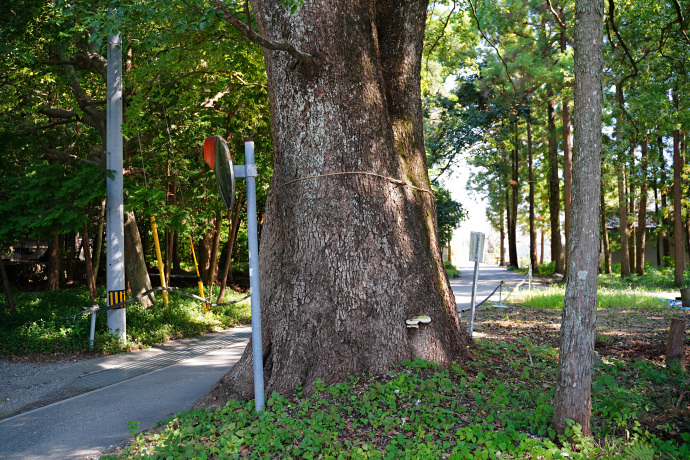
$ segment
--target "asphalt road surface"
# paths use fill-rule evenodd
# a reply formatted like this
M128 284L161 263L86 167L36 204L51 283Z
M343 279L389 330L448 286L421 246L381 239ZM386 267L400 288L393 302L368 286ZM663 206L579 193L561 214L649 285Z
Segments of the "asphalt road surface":
M505 267L480 263L478 269L478 277L476 299L476 303L483 301L499 284L502 281L513 288L524 279L525 275L510 271ZM461 274L459 278L449 280L456 299L457 310L462 312L470 309L471 303L471 298L474 270L474 262L464 261L454 261L456 267L460 270ZM498 292L490 299L493 301L499 301ZM508 294L505 287L502 295Z
M168 419L175 413L186 410L216 382L240 357L249 339L251 328L243 327L194 339L175 341L153 350L78 362L66 369L61 369L59 377L70 380L61 390L68 398L0 420L0 459L47 459L97 458L101 452L129 438L128 422L138 422L140 431L151 428L159 421ZM43 380L51 378L44 374L35 377Z

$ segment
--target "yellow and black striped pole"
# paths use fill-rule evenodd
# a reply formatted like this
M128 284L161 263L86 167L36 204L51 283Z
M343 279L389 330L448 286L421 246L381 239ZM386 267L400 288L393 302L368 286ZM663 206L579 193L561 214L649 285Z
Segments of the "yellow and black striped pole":
M161 253L155 217L151 216L151 222L152 230L158 265L160 275L160 279L161 285L165 289L166 285L164 273L164 268ZM163 295L165 307L168 307L168 295L167 291L163 290Z
M200 294L200 298L201 297L205 299L204 292L203 283L200 274L197 259L195 253L193 241L191 234L189 238L190 239L190 243L193 259L195 266ZM204 302L203 305L206 312L210 311L209 310L208 304Z

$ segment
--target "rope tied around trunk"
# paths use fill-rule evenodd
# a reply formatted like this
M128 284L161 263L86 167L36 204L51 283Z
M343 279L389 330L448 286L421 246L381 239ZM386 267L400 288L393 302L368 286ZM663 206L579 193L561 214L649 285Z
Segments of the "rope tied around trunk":
M429 193L433 196L433 191L431 190L418 187L408 182L391 177L375 173L363 171L346 171L342 172L337 172L308 176L291 180L279 185L274 192L270 195L266 201L267 205L273 197L278 193L281 188L290 184L306 180L318 178L345 175L364 175L377 177L388 181L395 184L409 187L419 191Z

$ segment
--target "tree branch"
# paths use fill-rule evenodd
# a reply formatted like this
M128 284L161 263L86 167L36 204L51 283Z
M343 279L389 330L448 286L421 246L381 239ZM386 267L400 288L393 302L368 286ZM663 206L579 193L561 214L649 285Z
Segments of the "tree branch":
M427 53L427 57L432 52L439 42L441 38L443 38L445 34L445 31L452 16L457 5L456 1L453 0L453 6L447 17L445 21L441 32L434 42L429 48ZM428 64L428 57L427 62Z
M274 41L266 38L258 34L250 27L230 12L220 0L215 0L214 4L224 15L224 19L243 34L250 41L269 50L284 51L297 60L302 62L312 68L314 64L314 59L312 55L303 52L299 50L291 43Z
M686 41L690 44L690 36L689 38L686 28L685 30L686 24L686 20L683 15L682 11L681 6L678 1L679 0L673 0L674 5L678 16L682 35L685 37Z
M76 121L80 118L77 113L73 111L49 107L45 105L40 105L38 111L38 112L50 118L58 118L64 120L72 121Z
M560 16L555 10L551 2L551 0L546 0L547 5L554 18L560 27L564 29L567 29L567 25L565 23L560 17Z
M623 40L619 32L615 23L614 12L614 0L608 0L609 9L608 14L609 21L612 29L630 62L632 64L634 71L634 75L631 76L637 76L638 72L637 64L631 54L627 46Z
M477 14L476 9L472 1L473 0L468 0L472 10L473 16L477 24L478 30L483 39L495 50L505 69L509 81L514 90L516 91L515 85L510 75L506 61L504 60L497 47L487 38L482 29Z
M217 9L222 12L226 21L243 34L246 39L266 49L286 52L291 56L311 68L314 64L314 60L313 56L298 49L292 43L274 41L266 38L256 33L250 26L251 22L249 14L247 18L248 23L245 23L228 10L221 0L214 0L214 4ZM186 5L198 14L203 15L204 13L194 6L190 4L187 0L180 0ZM245 12L249 11L245 2Z

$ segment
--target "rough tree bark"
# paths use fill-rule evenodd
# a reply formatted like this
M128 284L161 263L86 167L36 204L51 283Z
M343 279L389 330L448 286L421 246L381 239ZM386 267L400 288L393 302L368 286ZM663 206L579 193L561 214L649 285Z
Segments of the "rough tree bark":
M470 339L458 322L453 296L443 267L436 228L435 207L425 162L420 87L420 68L427 0L412 0L308 2L292 15L276 1L252 0L252 6L261 35L275 41L288 41L313 57L313 65L281 51L264 51L268 76L274 151L274 170L262 233L260 255L263 346L266 392L290 393L300 383L310 392L318 378L329 384L363 372L381 373L414 356L447 364L459 357ZM251 344L235 367L198 401L196 406L218 406L230 397L249 398L253 396L252 351ZM407 329L405 320L422 313L431 317L432 322L417 329Z
M133 296L137 295L152 288L145 260L144 258L140 236L133 211L124 211L124 220L125 274ZM149 294L138 301L145 309L155 303L155 298L153 294Z
M560 192L558 170L558 158L555 127L555 101L552 90L550 87L547 94L548 99L547 108L548 142L549 186L549 204L551 235L551 253L552 261L555 261L555 272L560 273L564 273L565 269L565 257L563 253L563 249L560 228Z
M565 432L567 417L582 425L582 433L586 436L591 436L591 391L595 321L596 317L598 244L599 240L599 213L601 169L602 78L603 68L603 0L576 0L575 41L575 57L574 118L578 121L574 139L573 160L573 181L568 263L559 355L559 368L554 399L554 412L553 427L559 435Z

